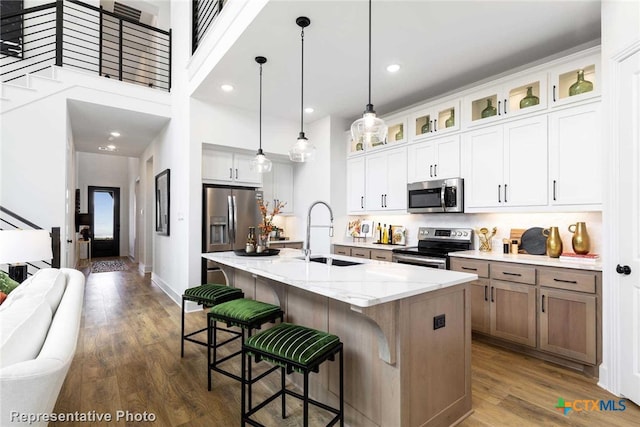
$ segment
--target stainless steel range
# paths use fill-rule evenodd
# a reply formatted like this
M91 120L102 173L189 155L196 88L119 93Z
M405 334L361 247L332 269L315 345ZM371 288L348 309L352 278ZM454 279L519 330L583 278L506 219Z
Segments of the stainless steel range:
M473 230L468 228L450 228L420 227L418 234L418 246L414 247L402 248L394 249L392 257L393 262L443 269L449 269L449 258L447 254L451 252L467 250L473 249Z

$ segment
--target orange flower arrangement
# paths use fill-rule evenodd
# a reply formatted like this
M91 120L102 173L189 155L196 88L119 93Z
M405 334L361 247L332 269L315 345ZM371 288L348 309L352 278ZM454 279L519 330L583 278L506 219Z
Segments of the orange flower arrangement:
M268 212L269 202L265 202L261 199L257 201L260 212L262 216L262 222L258 226L260 230L260 235L267 235L274 230L275 226L273 223L273 219L275 215L279 214L281 210L286 204L281 202L275 203L271 213Z

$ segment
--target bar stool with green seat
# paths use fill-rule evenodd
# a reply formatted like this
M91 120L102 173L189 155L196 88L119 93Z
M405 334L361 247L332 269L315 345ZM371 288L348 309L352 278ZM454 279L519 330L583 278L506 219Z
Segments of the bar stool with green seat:
M181 357L184 357L184 341L186 340L201 345L206 346L207 342L201 341L195 338L190 338L193 336L207 330L207 326L198 330L185 334L185 301L192 301L204 306L209 307L232 300L244 297L244 293L240 289L220 284L204 284L202 285L186 289L182 296L182 310L181 333Z
M282 397L281 405L282 419L286 418L285 398L287 394L294 396L303 401L303 425L307 427L309 415L309 403L335 414L334 418L326 425L331 426L340 421L340 426L344 426L343 373L343 345L337 336L302 326L286 323L282 323L272 328L249 337L242 347L242 371L244 375L246 359L250 362L247 372L248 378L243 377L242 388L241 425L249 424L256 426L263 426L250 417L278 397ZM334 360L337 353L339 360L339 409L331 407L324 403L309 398L309 373L314 372L319 372L319 366L327 360ZM248 411L245 405L246 386L251 403L252 384L264 376L264 374L251 381L251 357L256 358L256 363L262 360L269 362L281 368L281 386L280 390L253 408L249 403ZM295 371L303 374L304 379L302 395L285 387L285 370L288 375Z
M244 375L244 369L239 376L218 366L224 362L242 353L241 349L220 359L217 358L217 349L241 337L244 343L245 337L251 337L253 331L259 329L266 323L274 323L278 320L283 321L284 313L279 306L245 298L240 298L213 306L207 315L208 339L208 390L211 391L211 372L215 371L239 381L243 381ZM236 336L220 342L217 339L217 331L221 328L217 327L217 322L226 323L227 327L235 326L241 328L240 332L227 330ZM271 372L275 368L262 374L259 379ZM251 406L251 400L248 405Z

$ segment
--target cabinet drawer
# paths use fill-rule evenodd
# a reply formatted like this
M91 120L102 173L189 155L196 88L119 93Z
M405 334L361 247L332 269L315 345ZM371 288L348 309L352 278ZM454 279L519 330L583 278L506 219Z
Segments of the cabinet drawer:
M335 245L334 246L334 254L338 254L342 255L351 256L351 248L347 246Z
M269 241L269 247L275 249L285 248L285 243L283 242L275 242L271 241L270 243Z
M303 247L303 243L301 242L296 242L294 243L286 243L285 246L287 248L298 249L302 249Z
M372 252L368 249L356 248L351 248L351 256L353 257L366 258L370 258L370 252Z
M452 257L450 262L451 270L463 272L474 273L481 277L489 277L489 263L486 261L471 259L464 259Z
M539 268L539 284L542 286L569 290L592 293L596 293L596 283L598 272L574 270L545 268Z
M497 279L506 281L522 283L535 285L536 281L536 271L535 267L516 265L512 264L492 263L490 269L490 277L493 279Z
M392 260L392 252L387 250L370 250L370 258L376 260L386 261L391 262Z

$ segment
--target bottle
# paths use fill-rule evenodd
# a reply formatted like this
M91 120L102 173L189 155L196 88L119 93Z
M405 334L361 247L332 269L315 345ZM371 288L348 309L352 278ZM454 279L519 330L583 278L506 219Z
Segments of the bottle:
M388 239L387 243L389 244L393 244L393 239L392 226L390 223L388 231Z
M400 124L398 132L395 135L395 140L398 141L403 139L403 126L404 125Z
M385 223L382 232L382 239L381 243L386 244L388 243L388 233L387 228Z
M379 222L376 228L376 231L377 243L382 243L382 231L380 223Z
M256 247L255 243L255 227L249 227L249 233L247 239L245 251L247 253L251 253L255 252Z
M425 134L430 132L430 125L429 116L426 116L425 118L426 122L425 123L421 128L421 134Z
M514 240L511 240L511 254L518 254L518 242L516 239L512 239Z
M519 105L521 109L539 104L539 98L532 93L532 87L530 86L528 87L527 88L527 92L526 96L522 99L521 100Z
M481 118L485 118L489 117L494 116L498 113L497 112L496 108L492 106L492 104L491 99L487 99L487 106L481 113Z
M570 86L569 91L569 96L573 96L579 94L585 93L593 90L593 83L584 79L584 70L579 70L577 73L577 80L574 84Z
M503 239L503 252L504 254L508 254L510 249L509 244L509 240L507 239Z
M448 128L454 126L455 122L454 111L454 109L451 109L450 117L445 121L445 128Z

